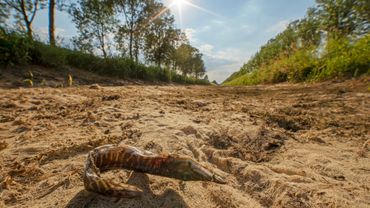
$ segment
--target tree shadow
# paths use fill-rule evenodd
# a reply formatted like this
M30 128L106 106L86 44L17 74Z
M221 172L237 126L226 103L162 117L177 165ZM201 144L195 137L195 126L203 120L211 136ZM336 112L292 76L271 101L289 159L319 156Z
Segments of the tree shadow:
M189 207L183 199L175 190L168 188L162 193L158 195L154 194L150 187L150 183L149 178L146 174L133 172L127 182L127 184L133 185L143 190L142 196L137 198L132 199L108 197L82 190L75 195L69 202L66 206L68 208L85 208L106 207L119 208L128 207L132 208L153 207L166 207L187 208Z

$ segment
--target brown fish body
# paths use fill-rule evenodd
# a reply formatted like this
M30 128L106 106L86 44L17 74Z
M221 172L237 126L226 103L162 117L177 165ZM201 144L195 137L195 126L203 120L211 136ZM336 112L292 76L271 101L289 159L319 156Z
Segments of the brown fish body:
M117 184L100 177L100 173L103 172L114 169L125 169L162 176L184 180L196 180L211 181L219 183L225 183L222 178L210 172L191 159L174 155L161 155L152 153L147 151L143 151L131 146L121 145L104 145L89 152L84 173L84 183L86 190L98 193L103 195L127 198L132 198L141 195L142 191L137 187L126 184Z

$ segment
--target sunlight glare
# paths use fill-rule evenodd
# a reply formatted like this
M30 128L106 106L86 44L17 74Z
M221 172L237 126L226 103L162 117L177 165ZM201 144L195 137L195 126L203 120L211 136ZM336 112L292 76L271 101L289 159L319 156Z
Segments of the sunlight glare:
M180 9L183 5L184 3L185 5L186 1L187 0L174 0L173 3L173 4L178 6Z
M158 18L159 17L168 10L176 6L177 7L180 25L180 27L182 27L183 19L183 11L184 7L188 6L196 9L209 14L216 17L220 17L223 18L221 16L204 8L197 5L191 2L191 0L170 0L171 3L166 7L163 9L158 13L151 18L149 22L150 22Z

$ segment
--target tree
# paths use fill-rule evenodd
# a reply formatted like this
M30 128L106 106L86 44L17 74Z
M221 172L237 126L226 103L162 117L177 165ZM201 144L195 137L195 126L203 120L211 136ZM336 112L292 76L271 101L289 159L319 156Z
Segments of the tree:
M2 26L6 21L8 19L9 11L8 5L2 0L0 2L0 26Z
M174 59L175 57L175 63L176 69L180 70L184 76L191 73L192 71L191 61L195 52L196 49L189 44L187 43L183 44L182 44L176 49Z
M202 55L197 48L196 48L192 46L188 43L182 43L176 50L174 54L175 70L180 70L184 76L189 75L187 74L192 74L197 78L204 75L205 71L205 68L204 63L202 59Z
M198 52L198 53L195 54L195 57L192 58L192 70L194 74L197 79L205 74L206 70L205 69L204 62L202 58L202 54Z
M103 0L79 0L77 5L75 4L71 6L70 13L72 17L73 22L75 23L79 33L79 36L74 39L75 44L79 49L93 53L94 48L98 48L102 53L104 58L108 57L109 45L107 43L109 35L113 33L117 22L114 16L114 10L112 6L108 4Z
M192 47L188 44L182 44L181 46L176 49L174 59L175 57L175 67L176 71L177 69L181 71L183 75L185 75L191 72L190 69L189 60L191 59L192 53Z
M49 29L48 27L49 33L49 43L51 46L55 46L56 42L55 31L55 13L56 9L57 9L61 11L65 10L66 6L67 8L70 3L69 4L69 0L49 0L48 3L49 21Z
M361 35L365 35L369 33L370 31L370 1L366 0L356 0L354 3L354 12L356 16L356 24L357 28L356 29L360 36Z
M330 35L335 36L344 36L348 35L355 30L356 26L356 15L354 15L354 11L355 1L351 0L316 0L318 11L318 15L321 22L322 29L329 32Z
M320 23L318 18L317 17L317 9L313 8L309 8L307 12L307 14L305 18L301 20L298 24L298 28L297 35L301 42L303 47L306 46L319 45L321 39L320 36Z
M125 19L124 23L120 26L118 32L116 36L116 40L118 41L119 45L119 49L124 52L126 52L126 48L128 48L129 57L137 62L138 62L139 51L142 44L143 30L143 26L146 18L151 15L147 14L149 5L149 1L145 0L118 0L118 10L122 12ZM126 44L126 39L127 41L127 47Z
M44 0L4 0L4 3L8 6L15 11L14 18L23 23L22 26L25 26L29 39L33 39L33 33L32 24L38 10L42 8L44 4Z
M176 41L173 46L173 49L168 60L166 64L167 64L168 68L170 68L175 71L176 71L180 70L179 65L179 61L181 61L181 57L182 53L179 49L182 45L190 45L185 33L181 32L180 31L178 39Z
M174 28L174 17L170 13L161 3L156 3L155 8L154 13L160 14L161 11L165 11L161 15L154 19L150 21L146 28L145 33L145 37L144 54L147 60L152 62L160 67L164 63L169 64L171 57L175 50L176 41L180 40L181 34L180 30Z
M55 0L49 0L49 42L51 46L55 46L55 2L56 4Z

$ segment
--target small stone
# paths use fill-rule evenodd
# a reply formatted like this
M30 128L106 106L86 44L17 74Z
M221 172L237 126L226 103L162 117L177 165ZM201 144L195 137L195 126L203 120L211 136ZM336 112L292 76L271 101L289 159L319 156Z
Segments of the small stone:
M89 86L89 89L101 89L101 86L97 84L91 84L93 85Z
M197 132L197 131L194 127L190 126L186 126L188 127L183 127L185 128L181 129L186 135L196 134Z

